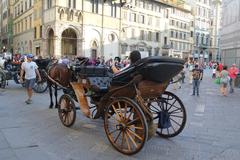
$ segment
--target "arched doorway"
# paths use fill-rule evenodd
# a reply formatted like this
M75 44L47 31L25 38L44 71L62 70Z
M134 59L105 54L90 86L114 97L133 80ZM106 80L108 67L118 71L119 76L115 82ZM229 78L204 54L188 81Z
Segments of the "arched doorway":
M69 28L65 30L64 30L62 34L61 47L62 45L62 55L67 55L72 56L77 55L77 36L74 30L70 28Z
M48 51L47 51L49 56L53 56L54 54L54 33L53 29L50 29L48 33Z

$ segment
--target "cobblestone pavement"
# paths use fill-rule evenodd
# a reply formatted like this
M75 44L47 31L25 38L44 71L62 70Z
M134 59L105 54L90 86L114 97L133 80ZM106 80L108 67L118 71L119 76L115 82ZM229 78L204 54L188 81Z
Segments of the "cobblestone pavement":
M77 114L77 120L72 128L67 128L62 125L58 117L57 109L52 110L48 109L49 100L48 93L34 95L33 104L27 106L24 102L26 95L22 87L11 82L6 90L0 90L0 160L96 160L103 160L110 159L121 160L125 159L130 160L186 160L239 160L240 156L240 98L240 89L236 89L236 92L226 97L220 95L218 86L214 84L207 74L210 71L206 71L204 79L200 86L200 97L190 96L192 89L190 84L185 83L181 89L173 90L171 85L168 89L178 95L184 103L187 111L187 122L186 126L181 134L171 139L164 139L156 136L146 143L142 151L135 155L131 156L122 155L113 148L108 141L103 128L103 122L101 119L97 120L92 120L85 118L79 111Z

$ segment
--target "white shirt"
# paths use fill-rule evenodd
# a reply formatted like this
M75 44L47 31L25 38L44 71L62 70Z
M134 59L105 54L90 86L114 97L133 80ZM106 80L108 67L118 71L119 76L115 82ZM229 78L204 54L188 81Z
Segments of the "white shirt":
M32 62L23 62L21 67L25 72L25 79L35 79L36 77L36 71L34 70L38 69L38 67L35 62L31 61Z

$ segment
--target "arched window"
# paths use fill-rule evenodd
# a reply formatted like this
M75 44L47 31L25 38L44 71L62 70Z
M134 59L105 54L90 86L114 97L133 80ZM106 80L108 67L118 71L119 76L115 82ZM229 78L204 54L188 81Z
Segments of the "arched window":
M64 11L63 8L60 12L60 20L63 19L64 15Z

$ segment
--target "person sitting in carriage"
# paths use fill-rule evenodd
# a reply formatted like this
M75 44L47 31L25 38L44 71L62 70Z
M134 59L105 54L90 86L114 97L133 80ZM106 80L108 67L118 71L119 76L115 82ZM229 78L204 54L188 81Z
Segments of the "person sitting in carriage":
M131 52L129 56L130 63L124 67L119 69L115 64L111 67L114 74L115 73L116 75L116 73L120 73L119 72L124 70L130 66L135 63L139 60L141 59L141 55L139 51L135 50Z

